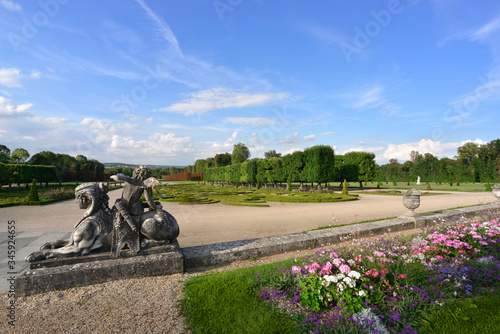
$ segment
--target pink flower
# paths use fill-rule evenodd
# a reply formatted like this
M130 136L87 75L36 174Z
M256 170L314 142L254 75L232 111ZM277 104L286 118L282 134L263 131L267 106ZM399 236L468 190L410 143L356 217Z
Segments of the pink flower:
M399 274L398 277L403 279L407 277L406 276L405 274Z
M291 268L292 272L299 273L301 272L301 267L297 266L292 266Z
M438 255L434 256L438 259L443 260L444 258L442 256Z
M344 264L343 264L339 266L339 269L341 273L348 274L351 270L349 266Z
M339 266L343 263L342 262L339 258L336 258L331 262L338 267Z
M377 269L370 269L369 271L364 274L367 276L376 277L380 274L379 273Z
M355 261L362 261L362 257L358 255L358 256L355 257Z
M356 265L355 261L353 259L349 259L347 262L350 264L348 265L355 266Z

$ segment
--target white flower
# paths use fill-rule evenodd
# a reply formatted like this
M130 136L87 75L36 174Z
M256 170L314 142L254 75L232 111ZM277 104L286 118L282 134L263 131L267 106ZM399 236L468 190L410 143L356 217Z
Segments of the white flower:
M360 290L358 293L359 296L366 296L366 294L364 290Z
M356 271L352 271L350 272L349 272L348 276L355 279L359 279L361 276L362 275L358 272Z

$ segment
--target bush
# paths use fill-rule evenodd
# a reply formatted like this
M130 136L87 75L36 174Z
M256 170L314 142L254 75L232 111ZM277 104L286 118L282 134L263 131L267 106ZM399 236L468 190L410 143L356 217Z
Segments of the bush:
M37 180L35 179L33 179L32 184L28 198L28 202L39 202L40 200L38 195L37 184Z
M345 180L344 179L342 191L342 195L348 195L347 181Z
M491 183L490 185L489 183L485 185L486 191L492 191Z
M427 183L426 191L427 190L432 190L432 189L429 183Z

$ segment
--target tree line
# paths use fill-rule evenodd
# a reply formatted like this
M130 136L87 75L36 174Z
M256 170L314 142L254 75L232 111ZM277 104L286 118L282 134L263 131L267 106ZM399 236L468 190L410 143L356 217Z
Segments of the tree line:
M240 143L234 145L232 153L221 153L209 158L196 160L194 165L185 167L182 171L195 172L204 172L204 180L209 182L238 184L245 183L253 185L270 183L274 185L285 182L315 183L321 188L321 184L346 180L350 182L359 182L361 189L364 182L372 181L387 182L415 182L420 175L422 182L487 182L491 183L500 181L500 139L496 139L484 145L468 142L458 148L455 158L439 158L429 153L422 154L417 151L411 151L408 162L400 163L395 159L390 159L387 164L379 165L375 162L375 154L367 152L350 152L343 155L335 155L333 150L330 146L320 145L315 146L283 156L274 150L266 151L264 159L255 158L250 160L250 151L244 144Z

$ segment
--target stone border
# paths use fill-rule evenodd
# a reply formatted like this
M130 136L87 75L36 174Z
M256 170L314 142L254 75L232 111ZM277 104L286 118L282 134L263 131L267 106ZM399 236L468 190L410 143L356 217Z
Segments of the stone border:
M404 217L373 222L285 235L182 248L175 242L175 250L168 252L100 260L100 261L66 264L61 266L30 269L16 278L16 296L26 296L56 290L68 289L73 287L96 284L119 279L166 275L183 272L187 269L196 269L208 266L218 265L240 260L245 260L300 250L331 246L354 234L357 237L383 234L389 231L396 232L434 225L440 221L463 217L468 218L486 216L500 209L498 203L490 204L421 215L413 218Z

